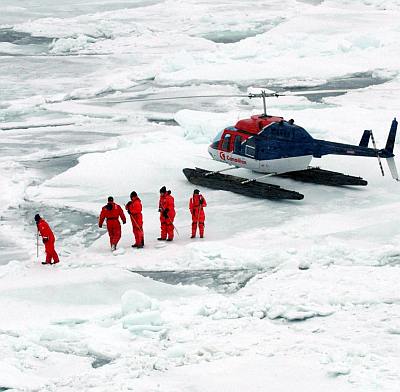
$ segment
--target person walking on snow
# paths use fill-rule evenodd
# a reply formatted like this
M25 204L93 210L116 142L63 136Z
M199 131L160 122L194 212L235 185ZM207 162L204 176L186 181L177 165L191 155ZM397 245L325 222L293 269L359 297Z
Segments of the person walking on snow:
M37 213L34 217L37 227L38 233L42 238L42 240L45 246L46 257L46 261L41 263L44 265L47 264L55 264L59 262L59 258L54 246L55 244L55 237L50 227L46 221L42 218Z
M199 226L200 239L204 237L204 228L205 216L204 209L207 205L205 198L201 195L199 190L195 188L193 195L190 199L189 204L189 209L192 215L192 232L191 239L196 237L197 226Z
M143 248L144 244L143 220L142 213L142 204L140 199L135 191L132 191L130 195L130 200L126 205L126 209L131 219L133 232L135 239L135 244L132 245L132 247Z
M101 213L99 219L99 227L102 228L103 223L106 218L107 220L107 228L110 239L111 250L115 251L118 243L121 237L121 227L119 217L125 225L126 219L124 213L122 209L118 204L114 203L114 199L111 195L108 199L108 203L102 208Z
M167 192L165 185L160 190L159 210L160 214L161 232L161 236L157 239L161 241L165 240L168 241L172 241L174 237L174 224L173 224L175 216L174 198L171 194L171 190Z

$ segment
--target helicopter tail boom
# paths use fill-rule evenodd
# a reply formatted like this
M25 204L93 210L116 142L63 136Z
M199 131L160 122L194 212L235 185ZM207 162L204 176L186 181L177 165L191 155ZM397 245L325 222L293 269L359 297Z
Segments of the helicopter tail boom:
M315 140L316 143L313 154L314 157L320 157L327 154L348 155L357 156L374 157L378 158L382 173L384 175L383 169L379 159L386 158L392 177L399 181L399 177L394 158L394 147L398 123L395 117L391 125L385 148L381 149L377 149L373 135L371 130L365 130L360 141L359 145L353 145L338 143L322 140ZM370 139L372 140L373 148L369 147L368 146Z
M328 141L315 139L316 144L314 149L313 156L315 157L319 157L330 154L341 155L355 156L376 157L382 150L377 151L372 148L369 148L362 145L354 145L339 143ZM383 156L386 158L388 156Z
M359 145L354 145L339 143L323 140L313 139L316 142L313 155L316 157L320 157L327 154L346 155L374 157L378 156L381 158L390 158L395 157L393 153L398 123L395 118L392 122L385 148L381 149L376 148L371 130L365 130L360 141ZM373 143L373 148L367 146L371 138Z

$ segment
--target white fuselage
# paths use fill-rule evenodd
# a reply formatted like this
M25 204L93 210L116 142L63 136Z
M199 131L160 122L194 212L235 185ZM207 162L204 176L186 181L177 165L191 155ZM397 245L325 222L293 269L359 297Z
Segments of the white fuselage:
M250 157L238 155L231 152L227 152L209 147L208 149L209 153L214 160L228 164L236 167L245 168L254 171L264 173L276 173L278 174L287 172L303 170L307 169L312 159L312 155L308 155L295 157L266 160L257 160Z

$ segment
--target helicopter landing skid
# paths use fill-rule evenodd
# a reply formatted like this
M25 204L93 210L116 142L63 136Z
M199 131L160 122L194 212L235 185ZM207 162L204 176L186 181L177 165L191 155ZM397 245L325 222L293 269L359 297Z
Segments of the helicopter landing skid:
M308 182L324 185L333 186L345 186L349 185L356 186L365 186L369 183L362 178L331 171L321 169L317 167L311 167L304 170L284 173L277 175L280 177L289 178L297 181Z
M190 183L214 189L230 191L236 193L255 198L274 199L283 199L300 200L304 198L304 195L297 192L281 188L280 186L261 182L255 180L250 182L245 178L229 175L221 174L217 172L213 172L199 168L192 169L190 168L184 168L183 172Z

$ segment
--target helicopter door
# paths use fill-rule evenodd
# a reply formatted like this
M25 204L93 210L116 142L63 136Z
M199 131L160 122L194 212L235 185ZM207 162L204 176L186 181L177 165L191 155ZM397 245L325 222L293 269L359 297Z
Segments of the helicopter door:
M234 144L234 151L233 149L234 154L241 154L242 138L240 135L238 135L235 137Z
M220 141L218 149L227 152L231 152L233 148L232 147L232 135L228 133L226 133Z

